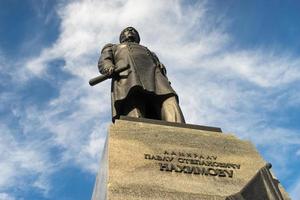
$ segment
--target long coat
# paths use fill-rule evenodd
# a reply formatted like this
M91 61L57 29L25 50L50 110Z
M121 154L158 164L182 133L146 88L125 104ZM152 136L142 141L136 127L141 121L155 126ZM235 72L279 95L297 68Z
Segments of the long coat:
M159 60L156 55L147 48L137 43L131 42L126 42L119 44L109 44L105 45L101 52L101 55L98 64L99 71L103 74L111 67L117 68L129 66L129 68L113 78L112 83L111 89L112 114L113 120L119 117L118 108L116 102L124 100L132 89L138 87L143 91L157 95L173 94L177 97L176 93L171 87L166 75L166 70L163 64Z

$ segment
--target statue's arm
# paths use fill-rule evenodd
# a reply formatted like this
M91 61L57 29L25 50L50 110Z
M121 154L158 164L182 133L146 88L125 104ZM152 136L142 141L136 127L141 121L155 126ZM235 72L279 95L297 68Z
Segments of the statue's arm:
M156 61L157 65L160 69L163 75L166 76L167 76L167 71L165 67L159 60L157 56L154 52L151 52L155 61Z
M114 44L106 44L103 48L101 52L101 55L98 62L98 68L100 73L102 74L109 75L113 73L115 67L114 58L113 50Z

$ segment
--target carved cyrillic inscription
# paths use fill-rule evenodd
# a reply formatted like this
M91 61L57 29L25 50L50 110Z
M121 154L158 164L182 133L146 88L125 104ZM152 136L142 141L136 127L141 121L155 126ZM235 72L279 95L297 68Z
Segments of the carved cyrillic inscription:
M220 169L210 168L201 167L193 166L180 165L171 163L159 163L160 167L160 171L172 172L172 171L180 173L194 174L197 175L214 176L223 177L227 177L232 178L233 176L233 170Z
M160 171L167 172L172 172L190 174L206 176L222 177L233 178L234 170L237 170L241 168L241 164L222 162L218 162L217 159L219 157L212 155L205 155L193 153L169 151L165 151L164 153L158 155L148 154L144 154L144 159L158 161Z

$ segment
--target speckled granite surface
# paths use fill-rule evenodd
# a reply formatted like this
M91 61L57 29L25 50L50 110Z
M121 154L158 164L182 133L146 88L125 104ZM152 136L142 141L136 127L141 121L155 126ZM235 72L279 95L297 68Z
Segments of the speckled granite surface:
M231 134L189 128L185 128L123 120L117 120L110 128L108 138L108 180L98 176L95 186L93 200L104 200L105 198L111 200L162 200L185 199L220 200L240 191L262 166L263 167L266 163L255 149L253 145L249 142L240 140ZM101 188L108 191L106 194L97 192Z

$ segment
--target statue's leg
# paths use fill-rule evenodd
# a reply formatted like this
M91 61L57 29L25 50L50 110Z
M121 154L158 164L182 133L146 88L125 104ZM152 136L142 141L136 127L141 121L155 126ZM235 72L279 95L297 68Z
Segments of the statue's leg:
M173 94L172 96L167 97L162 101L160 110L161 112L161 119L166 121L173 122L181 123L185 123L185 120L183 115L176 98Z
M128 112L126 116L139 118L143 118L144 117L143 114L139 108L134 108Z
M130 94L132 95L128 96L122 105L123 115L131 117L141 118L145 117L145 105L143 102L143 96L139 94Z

